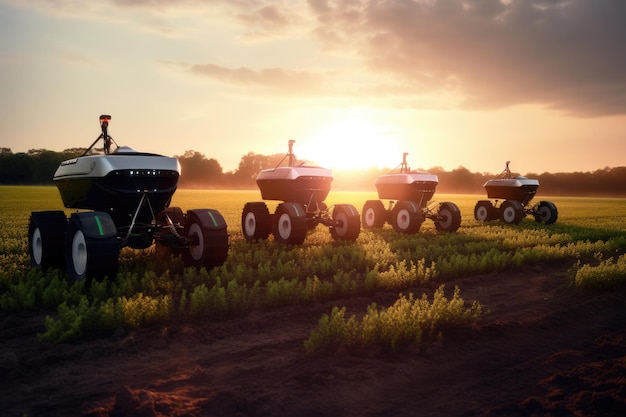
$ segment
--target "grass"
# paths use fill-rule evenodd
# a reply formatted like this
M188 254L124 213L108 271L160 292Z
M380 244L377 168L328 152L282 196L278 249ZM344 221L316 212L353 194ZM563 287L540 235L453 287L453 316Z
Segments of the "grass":
M401 294L398 300L389 308L380 308L374 303L370 304L361 320L352 315L349 319L345 318L346 309L335 307L329 315L323 315L318 324L304 343L305 349L310 353L331 351L343 346L350 348L360 348L375 345L394 350L403 346L418 343L425 337L431 337L438 334L445 328L471 325L483 315L483 307L475 300L469 307L460 296L460 290L456 286L451 299L446 298L443 284L435 292L431 302L424 293L421 298L414 298L412 292L407 296Z
M247 201L262 201L258 191L178 190L171 204L186 210L205 207L220 210L228 225L231 249L224 265L209 271L184 268L180 258L156 256L154 248L142 251L125 248L121 254L118 276L88 285L68 281L62 271L43 272L29 267L27 240L28 219L31 211L63 209L69 215L73 210L64 209L55 187L0 187L0 310L6 313L21 311L44 311L49 317L40 339L53 342L105 336L120 328L129 329L185 320L202 319L218 320L243 315L257 308L275 308L291 304L322 302L367 295L380 290L403 292L425 286L436 287L458 277L487 272L522 268L526 265L556 261L572 266L571 281L574 287L603 289L625 284L626 204L624 199L566 198L536 198L553 201L560 212L556 225L544 226L527 217L518 225L506 225L500 222L478 223L473 218L474 204L485 196L436 194L436 201L452 201L459 206L463 217L460 229L455 233L438 233L431 221L426 221L417 235L396 234L388 224L382 230L362 231L356 243L334 242L327 228L320 226L310 232L302 246L284 246L269 240L250 244L243 239L240 228L242 208ZM374 192L335 193L331 191L326 203L351 203L360 211L365 200L377 198ZM271 212L279 202L267 202Z

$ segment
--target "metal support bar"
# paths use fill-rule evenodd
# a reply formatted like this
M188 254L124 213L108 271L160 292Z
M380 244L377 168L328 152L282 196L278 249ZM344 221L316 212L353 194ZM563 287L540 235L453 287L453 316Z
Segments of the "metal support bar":
M155 215L148 196L148 192L144 191L142 195L141 199L134 214L130 225L125 238L127 241L136 223L136 220L138 216L139 212L145 203L148 205L153 221L155 220Z

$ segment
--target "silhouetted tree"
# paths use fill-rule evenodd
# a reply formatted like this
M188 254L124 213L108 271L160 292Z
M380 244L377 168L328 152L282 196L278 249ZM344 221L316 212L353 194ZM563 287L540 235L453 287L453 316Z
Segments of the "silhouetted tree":
M181 166L182 173L179 182L179 186L186 187L218 186L223 178L222 166L214 159L207 159L205 155L196 151L187 150L183 156L177 157Z
M238 179L245 183L246 182L253 181L256 177L260 170L267 166L267 156L257 154L253 152L250 152L243 156L242 156L237 169L235 175Z
M18 153L16 154L7 154L0 155L0 183L5 184L10 184L14 185L21 184L32 184L33 182L32 168L34 161L34 159L30 157L25 153Z
M238 168L233 171L224 173L217 160L208 158L200 152L188 150L178 158L182 169L182 175L179 183L180 187L236 189L240 188L255 189L255 178L261 170L275 167L284 159L285 154L262 155L250 152L242 156ZM590 172L524 174L529 178L539 179L540 184L539 193L543 195L602 196L626 197L626 167L605 168ZM13 154L9 148L0 148L0 184L18 185L39 184L51 184L54 173L60 163L64 160L83 155L85 148L73 148L58 152L41 149L32 149L25 153ZM446 171L440 167L433 167L426 171L438 176L439 182L436 192L449 193L463 193L484 194L483 183L499 174L473 173L464 167L460 166L452 171ZM387 174L392 170L388 168L379 169L374 167L366 170L334 170L333 190L375 191L374 182L379 175ZM299 164L305 161L296 161Z
M283 159L285 155L283 154L263 155L250 152L240 158L241 159L237 169L233 175L239 185L245 186L254 185L256 177L261 170L276 167Z

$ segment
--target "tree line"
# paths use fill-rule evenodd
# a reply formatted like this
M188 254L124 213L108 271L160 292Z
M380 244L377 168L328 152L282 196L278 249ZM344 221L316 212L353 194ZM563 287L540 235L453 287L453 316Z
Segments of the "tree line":
M179 160L182 172L179 182L179 188L217 189L256 189L255 177L260 170L275 167L285 158L284 154L263 155L250 152L242 156L236 169L225 172L217 160L194 150L188 150L183 154L175 157ZM592 172L547 173L527 173L523 175L529 178L538 179L540 184L539 191L541 195L626 197L626 167L606 167ZM64 160L80 156L85 152L85 148L73 148L59 152L42 149L33 149L23 153L12 153L9 148L0 148L0 185L49 185L58 166ZM432 167L426 171L438 176L439 182L437 192L448 193L484 194L483 183L497 175L486 173L472 172L461 166L448 172L440 167ZM374 182L379 175L389 174L392 169L372 167L364 170L335 170L332 189L340 191L375 191Z

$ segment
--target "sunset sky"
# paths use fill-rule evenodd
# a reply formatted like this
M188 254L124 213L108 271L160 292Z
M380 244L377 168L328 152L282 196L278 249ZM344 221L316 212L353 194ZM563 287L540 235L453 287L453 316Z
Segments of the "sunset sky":
M112 114L110 134L118 144L171 156L194 150L217 160L225 171L235 170L244 153L272 154L286 152L288 139L296 139L295 154L329 168L395 167L407 151L411 168L443 167L446 171L462 166L472 171L498 173L510 159L513 171L524 173L589 171L626 164L626 1L616 0L159 0L0 0L0 145L18 153L39 147L54 150L88 146L100 134L98 115Z

